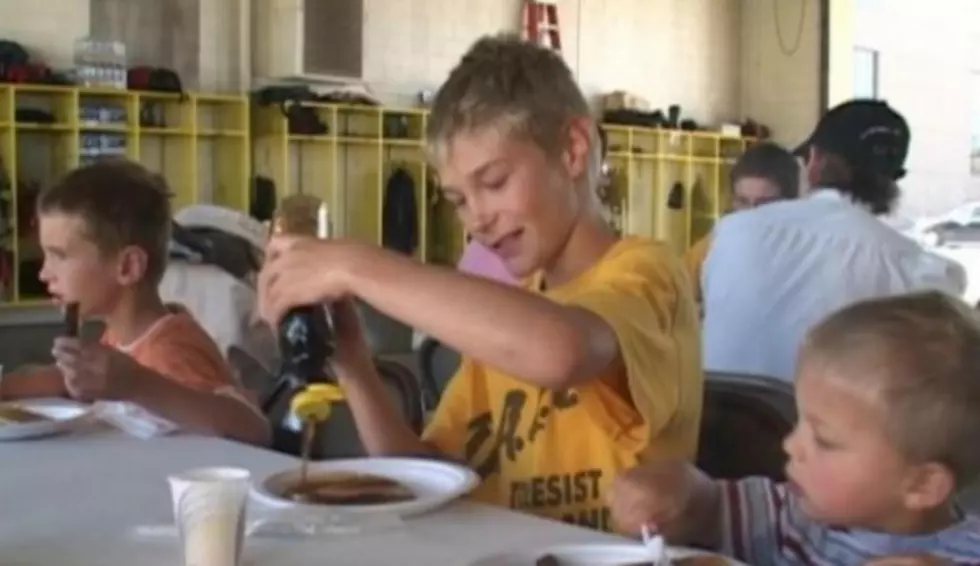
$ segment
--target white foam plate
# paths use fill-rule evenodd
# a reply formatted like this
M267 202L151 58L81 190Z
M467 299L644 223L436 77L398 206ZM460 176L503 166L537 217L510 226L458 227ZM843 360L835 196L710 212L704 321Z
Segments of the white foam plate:
M69 432L89 418L92 414L90 406L64 399L33 399L14 402L0 403L0 406L11 405L39 414L50 419L42 421L25 423L9 423L0 421L0 441L24 440L44 437Z
M414 500L388 504L368 505L322 505L296 502L279 496L285 488L296 483L300 476L299 466L266 477L253 484L252 497L256 502L275 508L297 510L314 514L353 515L392 515L406 517L431 511L466 494L479 484L479 477L470 469L450 463L432 460L396 458L360 458L335 460L311 463L308 472L312 476L322 473L342 472L368 474L388 478L410 488L417 495Z
M575 544L559 545L528 550L508 552L482 557L469 566L535 566L537 560L546 555L552 555L560 562L561 566L620 566L624 564L641 563L651 559L648 549L639 543L636 544ZM674 560L698 556L710 556L712 554L697 550L671 546L668 550L669 557ZM729 564L733 566L745 566L738 562L727 558Z

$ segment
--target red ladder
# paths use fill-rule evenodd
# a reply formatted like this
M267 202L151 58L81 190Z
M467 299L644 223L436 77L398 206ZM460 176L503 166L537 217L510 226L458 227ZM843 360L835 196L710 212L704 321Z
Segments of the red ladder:
M524 35L527 40L560 53L562 49L558 16L558 7L554 1L534 0L525 0L523 9L524 21Z

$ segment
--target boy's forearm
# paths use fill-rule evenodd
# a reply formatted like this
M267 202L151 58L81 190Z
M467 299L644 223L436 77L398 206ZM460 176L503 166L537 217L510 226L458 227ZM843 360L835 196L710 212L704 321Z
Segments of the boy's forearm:
M405 456L418 457L437 456L436 451L426 444L408 425L400 410L394 405L385 386L373 365L355 368L338 371L338 379L345 392L346 401L351 410L360 439L365 450L370 456Z
M133 377L135 385L127 399L187 430L224 437L255 445L268 446L271 441L271 431L268 421L255 409L248 406L244 398L194 390L183 386L147 368L143 368L142 375Z
M606 330L604 323L596 317L577 309L564 306L522 290L477 277L469 276L447 268L434 268L388 252L379 251L370 253L353 271L352 289L360 298L380 311L468 356L544 387L560 388L570 386L566 381L580 374L590 377L614 360L617 353L615 339L609 340L608 356L592 356L590 352L606 342L593 336L593 330ZM609 358L592 362L593 357ZM584 366L601 365L598 369Z
M14 400L32 398L59 397L67 397L68 393L61 372L53 365L27 365L19 368L11 373L4 375L0 381L0 400Z

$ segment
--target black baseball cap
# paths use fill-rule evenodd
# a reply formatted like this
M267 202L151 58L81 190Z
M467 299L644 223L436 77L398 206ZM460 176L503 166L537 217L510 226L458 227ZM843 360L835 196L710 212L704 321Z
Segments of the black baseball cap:
M793 152L796 156L806 158L812 145L826 152L840 156L853 167L866 169L894 180L902 179L906 173L904 166L909 151L910 131L907 122L898 112L883 101L867 99L855 99L831 108L822 116L810 137Z

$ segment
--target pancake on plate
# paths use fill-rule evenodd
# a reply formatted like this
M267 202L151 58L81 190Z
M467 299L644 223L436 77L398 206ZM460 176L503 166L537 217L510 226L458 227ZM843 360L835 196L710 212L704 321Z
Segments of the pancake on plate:
M46 421L50 420L48 417L23 408L15 404L0 405L0 426L7 424L22 424Z
M304 484L293 484L286 489L282 496L297 502L330 505L375 505L396 503L410 501L416 498L415 493L407 487L389 478L369 474L340 472L324 473L313 472Z

